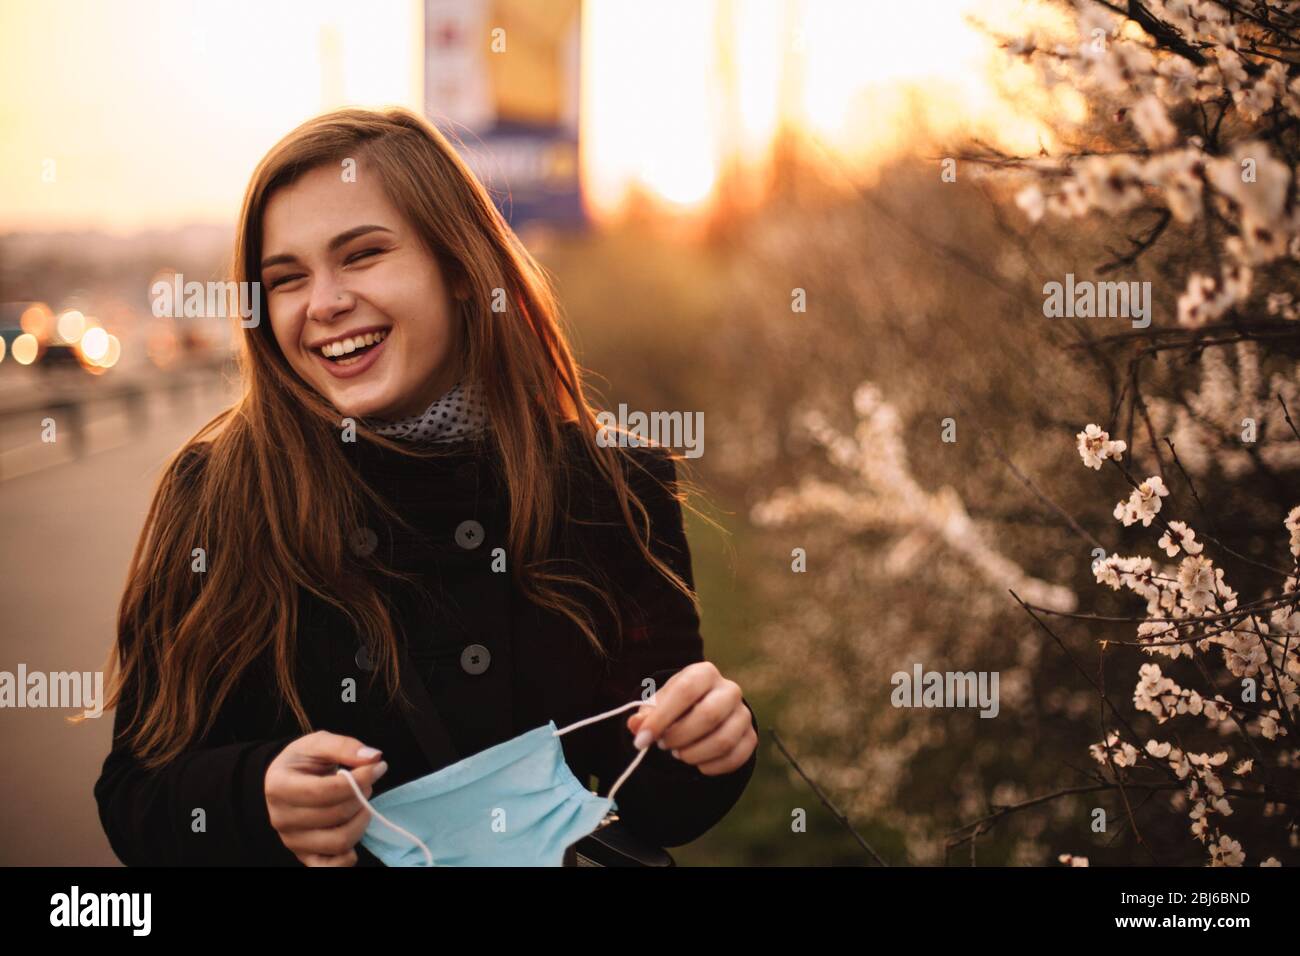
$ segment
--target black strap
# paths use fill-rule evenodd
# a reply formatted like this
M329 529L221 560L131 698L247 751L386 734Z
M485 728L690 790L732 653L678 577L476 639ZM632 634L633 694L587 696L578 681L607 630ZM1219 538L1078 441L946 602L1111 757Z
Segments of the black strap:
M403 696L409 700L412 707L401 706L400 710L419 747L429 761L431 772L458 761L460 757L447 732L446 727L424 683L409 655L404 641L398 640L398 656L400 687Z
M625 867L667 867L676 865L675 860L668 851L641 839L619 820L615 819L578 841L566 850L563 866Z

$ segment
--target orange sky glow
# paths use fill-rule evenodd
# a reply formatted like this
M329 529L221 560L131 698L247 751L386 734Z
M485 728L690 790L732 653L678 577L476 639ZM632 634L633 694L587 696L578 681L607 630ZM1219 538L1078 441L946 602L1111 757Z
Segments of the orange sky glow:
M229 0L220 4L191 0L51 0L0 6L0 230L100 228L113 232L234 220L246 181L260 156L284 133L310 115L342 105L422 107L422 4L417 0L311 0ZM637 0L585 0L583 6L582 175L589 202L597 217L615 215L633 185L642 187L669 209L696 210L708 204L724 166L761 169L779 127L815 136L851 168L866 170L907 151L920 123L937 133L967 128L1012 149L1036 150L1042 131L990 81L993 50L988 37L965 20L970 11L1002 21L1030 16L1031 0L928 0L923 19L913 5L804 0L659 0L651 17Z

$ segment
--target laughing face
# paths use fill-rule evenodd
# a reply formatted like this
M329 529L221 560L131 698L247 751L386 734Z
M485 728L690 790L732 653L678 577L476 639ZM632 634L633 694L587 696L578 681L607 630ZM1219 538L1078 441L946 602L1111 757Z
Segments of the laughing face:
M272 194L266 205L262 228L262 283L266 294L271 328L282 353L299 376L344 415L392 420L419 414L455 384L458 334L451 295L436 257L425 247L414 227L388 199L375 176L363 163L354 181L344 181L339 166L326 163Z

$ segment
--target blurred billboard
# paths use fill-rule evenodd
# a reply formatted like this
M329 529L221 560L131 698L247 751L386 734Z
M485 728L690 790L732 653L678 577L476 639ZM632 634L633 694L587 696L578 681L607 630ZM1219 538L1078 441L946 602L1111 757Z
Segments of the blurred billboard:
M532 222L579 229L587 224L580 179L579 148L581 0L425 0L425 114L449 137L491 193L500 210L515 229Z

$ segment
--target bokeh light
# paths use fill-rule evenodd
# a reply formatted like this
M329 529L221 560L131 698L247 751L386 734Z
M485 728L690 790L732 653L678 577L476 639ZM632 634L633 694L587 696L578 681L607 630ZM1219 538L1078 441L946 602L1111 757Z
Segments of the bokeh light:
M56 328L59 338L63 341L70 344L76 344L84 333L86 326L85 316L79 310L71 309L65 311L59 315Z
M28 307L22 314L20 321L21 330L25 333L29 333L40 340L48 336L53 326L53 313L49 306L41 301Z
M108 349L109 335L103 328L96 327L87 330L80 340L80 347L83 355L93 363L99 364L107 353Z
M98 364L105 369L113 367L119 359L121 354L121 344L118 338L112 334L108 334L105 351Z
M22 365L30 365L37 357L39 350L39 342L35 336L29 333L23 333L15 339L12 348L13 359Z

